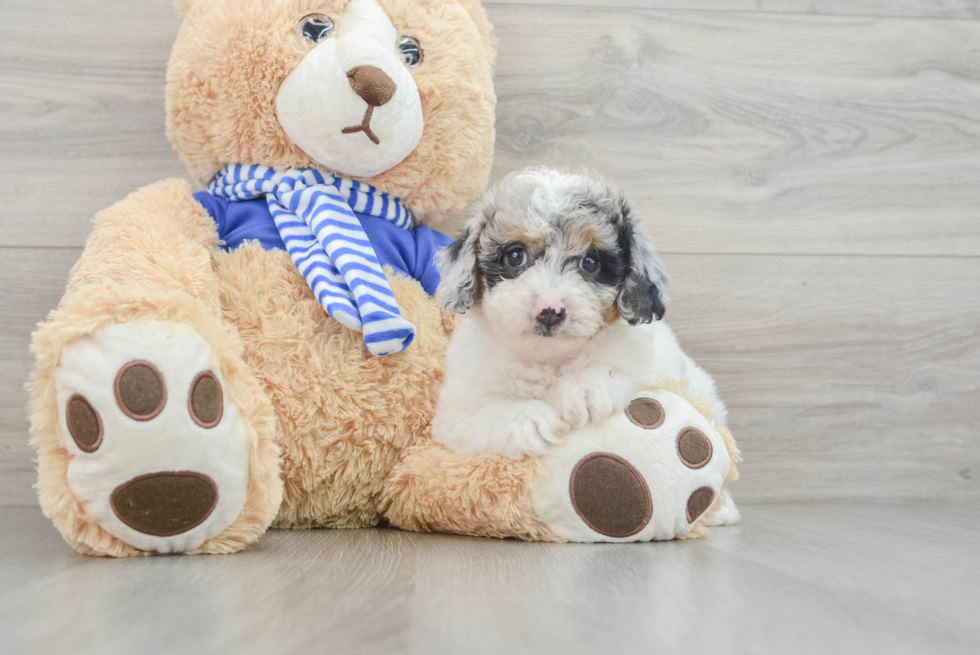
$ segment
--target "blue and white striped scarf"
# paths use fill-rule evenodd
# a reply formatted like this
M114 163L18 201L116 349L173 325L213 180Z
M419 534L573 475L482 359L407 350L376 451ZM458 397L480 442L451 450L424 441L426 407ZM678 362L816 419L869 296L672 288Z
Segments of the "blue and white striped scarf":
M403 351L414 339L416 327L402 317L383 270L356 214L364 214L385 219L406 230L413 229L413 216L395 199L369 185L308 169L275 170L264 166L229 165L215 177L208 189L211 195L233 201L250 200L264 196L289 255L328 314L347 328L363 332L365 347L376 356Z

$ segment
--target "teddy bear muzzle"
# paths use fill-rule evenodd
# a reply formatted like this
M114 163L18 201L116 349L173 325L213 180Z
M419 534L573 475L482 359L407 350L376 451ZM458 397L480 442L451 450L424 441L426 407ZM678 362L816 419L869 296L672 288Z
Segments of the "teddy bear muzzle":
M351 0L340 13L331 17L338 24L335 33L312 46L280 85L276 97L276 116L283 131L304 153L321 166L345 176L372 177L392 168L404 160L419 145L424 129L421 95L408 63L398 48L399 32L377 0Z

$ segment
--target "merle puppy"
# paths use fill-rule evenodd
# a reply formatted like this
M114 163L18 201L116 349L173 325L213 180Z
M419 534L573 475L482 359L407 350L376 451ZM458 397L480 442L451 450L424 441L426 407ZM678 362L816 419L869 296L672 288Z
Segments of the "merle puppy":
M469 455L496 452L514 459L541 454L572 427L602 419L628 406L632 392L666 378L690 380L691 390L712 405L718 426L726 423L726 408L718 396L713 379L681 350L672 331L663 321L667 272L640 228L625 198L591 175L570 173L544 168L533 168L511 173L495 186L472 211L460 236L439 255L442 281L437 293L446 310L465 314L447 349L447 375L433 424L433 437L455 453Z

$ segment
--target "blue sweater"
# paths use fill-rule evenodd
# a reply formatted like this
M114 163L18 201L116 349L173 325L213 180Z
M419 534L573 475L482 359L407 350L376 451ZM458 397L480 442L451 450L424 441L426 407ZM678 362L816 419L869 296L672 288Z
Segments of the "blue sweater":
M450 237L424 226L417 227L411 230L405 230L382 218L358 214L360 222L372 245L381 264L391 266L395 271L420 282L426 293L433 296L441 278L434 261L435 253L452 242ZM205 191L194 194L195 199L201 204L216 223L220 240L224 241L223 250L233 251L247 241L256 241L266 250L286 250L265 199L242 201L230 201L215 197Z

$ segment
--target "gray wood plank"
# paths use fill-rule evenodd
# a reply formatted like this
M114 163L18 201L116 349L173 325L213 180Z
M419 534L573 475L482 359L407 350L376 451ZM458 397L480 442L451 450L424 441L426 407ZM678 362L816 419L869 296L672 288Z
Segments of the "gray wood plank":
M976 0L483 0L484 5L580 6L610 8L633 8L724 11L764 13L797 13L821 15L842 15L908 17L972 20L980 19L980 2Z
M975 504L929 502L909 504L873 504L803 503L793 506L793 512L785 505L751 507L750 514L765 525L765 530L717 531L711 545L750 561L776 570L829 591L841 591L894 607L912 617L918 616L961 628L976 627L976 608L980 606L980 588L962 588L951 594L942 582L957 576L962 570L967 577L980 574L980 562L966 553L980 549L980 506ZM937 556L937 549L943 549L946 542L955 542L966 557ZM866 539L860 533L868 528L876 534ZM895 546L886 554L881 551L889 541ZM861 544L859 552L850 549L856 542ZM898 576L893 573L899 569L904 572Z
M657 220L664 252L980 255L980 187L974 183L980 173L980 22L845 18L783 14L525 6L489 5L501 45L497 74L499 135L495 176L526 164L592 165L626 188L640 212ZM167 0L136 4L87 0L64 12L61 0L10 0L0 8L0 38L6 53L0 68L0 91L8 100L0 109L0 170L12 191L1 212L0 245L82 246L92 214L144 183L184 172L163 133L163 81L166 58L178 24Z
M29 352L31 334L37 325L58 303L68 280L68 272L81 253L80 249L60 250L0 248L0 505L35 505L37 501L33 488L35 477L33 451L29 446L28 395L24 387L29 377L33 362Z
M172 2L164 0L134 3L117 0L4 0L0 7L0 98L0 174L8 181L8 194L0 215L3 234L0 245L54 246L83 246L94 214L140 187L166 177L184 177L187 173L166 138L164 103L166 62L179 25Z
M510 7L496 12L499 41L497 175L530 163L594 167L622 185L640 212L656 222L665 252L980 255L980 188L974 183L980 174L980 34L979 23L756 14Z
M7 652L140 653L175 652L301 653L322 650L347 653L544 653L635 652L652 647L665 652L784 653L973 653L980 647L980 629L974 619L980 608L980 571L973 557L980 542L980 505L974 502L900 505L800 504L748 507L741 526L715 530L705 541L593 546L538 544L381 530L268 532L257 544L237 556L165 557L121 561L81 557L71 552L36 509L0 509L6 530L0 533L0 623Z
M665 256L674 279L667 317L687 351L717 378L721 394L731 409L731 426L745 457L744 478L735 485L735 494L754 500L788 500L818 498L979 498L980 494L980 280L980 259L875 257L710 256Z
M729 403L732 427L744 454L743 476L734 489L738 498L749 502L825 498L980 498L980 302L980 258L954 258L738 256L729 255L665 255L674 280L667 317L687 351L716 376L723 397ZM26 396L21 387L32 365L27 350L30 329L56 303L78 250L6 249L0 265L0 333L9 336L0 342L0 504L33 504L31 451L27 448Z

